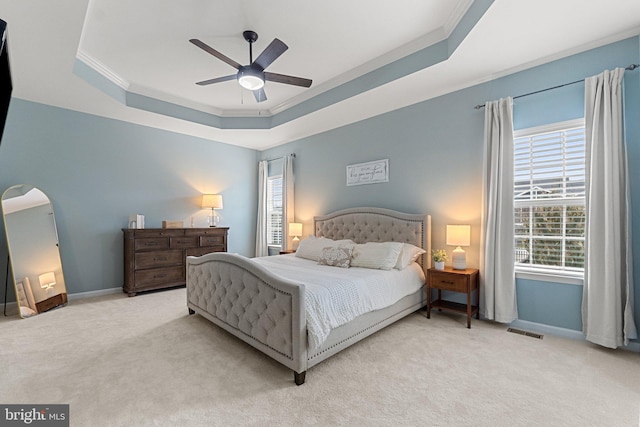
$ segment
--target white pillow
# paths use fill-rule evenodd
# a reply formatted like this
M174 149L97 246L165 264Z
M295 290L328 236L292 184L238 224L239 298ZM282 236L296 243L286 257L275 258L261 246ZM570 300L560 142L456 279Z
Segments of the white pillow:
M352 241L347 239L343 240L334 240L323 237L319 237L309 236L309 237L300 241L297 251L296 251L294 256L312 260L317 262L322 256L323 249L327 247L346 247L351 248L356 244Z
M375 269L389 270L393 269L397 262L403 244L399 242L367 242L369 243L355 245L353 252L351 264L352 267L361 267Z
M37 314L34 310L28 307L22 306L20 306L20 312L22 317L25 318L30 317L36 314Z
M401 251L398 257L397 262L394 268L401 270L405 268L415 262L420 255L426 253L426 250L404 242Z

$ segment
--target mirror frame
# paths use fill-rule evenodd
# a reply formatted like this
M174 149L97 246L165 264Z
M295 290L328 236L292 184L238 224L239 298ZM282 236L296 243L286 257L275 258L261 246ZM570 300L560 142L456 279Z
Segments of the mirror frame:
M18 315L22 318L34 316L55 308L67 305L68 299L67 292L59 246L59 241L53 206L50 199L43 191L36 187L28 184L18 184L7 188L0 199L9 258L16 300ZM8 223L7 216L21 211L38 208L45 206L47 218L43 221L37 220L44 215L36 211L28 211L30 215L35 215L33 225L40 227L36 233L37 239L20 239L20 246L16 242L16 230L10 231L11 227ZM29 253L33 250L40 258L34 262L24 263L15 257L24 258L24 252ZM20 266L18 273L27 272L23 277L16 277L16 266ZM36 269L32 266L39 263L44 267ZM7 207L7 201L14 199ZM26 300L26 307L20 302ZM48 240L40 244L42 238ZM50 248L53 243L56 249ZM7 283L9 280L7 267Z

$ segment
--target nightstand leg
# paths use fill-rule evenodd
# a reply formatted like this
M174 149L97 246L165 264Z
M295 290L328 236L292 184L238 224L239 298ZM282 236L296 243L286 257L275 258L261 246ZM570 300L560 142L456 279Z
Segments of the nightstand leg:
M471 329L470 328L471 320L472 315L471 314L472 309L471 302L471 291L469 290L470 284L468 284L467 287L467 328Z

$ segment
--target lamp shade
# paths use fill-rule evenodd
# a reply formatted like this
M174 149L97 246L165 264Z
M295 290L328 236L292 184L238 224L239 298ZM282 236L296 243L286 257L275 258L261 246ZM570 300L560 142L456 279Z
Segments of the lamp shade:
M453 246L470 246L470 225L446 225L446 244Z
M48 272L43 274L39 275L39 280L41 288L46 289L52 287L56 285L56 281L54 272Z
M300 223L289 223L288 235L291 237L298 237L302 235L302 224Z
M202 201L202 208L223 209L223 204L222 195L218 194L203 194Z

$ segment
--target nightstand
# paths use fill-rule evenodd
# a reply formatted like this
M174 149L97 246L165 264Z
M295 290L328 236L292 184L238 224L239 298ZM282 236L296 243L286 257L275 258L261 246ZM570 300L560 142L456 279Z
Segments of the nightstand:
M42 313L52 309L59 306L65 305L67 302L67 293L60 293L44 300L36 303L37 312Z
M442 309L467 314L467 328L470 328L471 318L475 313L477 319L479 319L479 273L478 269L474 269L456 270L449 266L442 270L438 270L434 268L427 269L427 318L430 318L430 313L432 308ZM467 295L467 303L463 304L444 300L442 298L442 290L464 293ZM436 301L431 301L431 289L437 289L438 295ZM475 290L475 305L472 304L472 294Z

